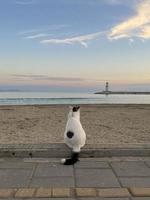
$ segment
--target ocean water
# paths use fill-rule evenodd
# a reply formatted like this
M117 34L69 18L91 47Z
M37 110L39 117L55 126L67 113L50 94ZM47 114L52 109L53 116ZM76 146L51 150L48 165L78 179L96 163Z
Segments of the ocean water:
M108 95L84 93L68 93L40 92L0 92L0 105L24 105L49 104L150 104L150 95Z

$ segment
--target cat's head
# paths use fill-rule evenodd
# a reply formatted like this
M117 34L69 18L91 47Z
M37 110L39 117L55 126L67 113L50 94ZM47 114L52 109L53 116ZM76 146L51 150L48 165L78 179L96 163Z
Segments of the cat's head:
M69 106L70 110L69 115L69 117L75 117L80 118L80 106L76 105L77 106Z
M78 105L74 105L76 106L69 106L70 111L73 112L78 112L80 110L80 106Z
M78 112L80 110L80 106L73 106L72 108L72 112Z

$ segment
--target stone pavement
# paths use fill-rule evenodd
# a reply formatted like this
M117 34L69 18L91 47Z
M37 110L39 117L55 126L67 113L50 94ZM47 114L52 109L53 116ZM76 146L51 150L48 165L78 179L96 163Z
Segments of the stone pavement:
M16 199L20 200L24 199L33 200L33 199L40 200L46 200L50 199L61 200L65 199L72 200L86 200L84 199L94 200L150 200L150 158L142 157L141 158L135 157L118 157L114 158L82 158L78 163L73 166L65 166L60 163L60 159L36 158L0 158L0 200L5 199Z

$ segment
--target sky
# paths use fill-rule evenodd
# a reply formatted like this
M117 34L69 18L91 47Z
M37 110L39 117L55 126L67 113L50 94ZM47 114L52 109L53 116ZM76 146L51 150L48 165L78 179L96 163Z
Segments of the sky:
M0 90L14 89L23 90L37 90L41 91L48 90L54 91L89 92L94 92L103 89L106 81L110 82L110 89L117 90L143 90L150 91L150 0L0 0Z

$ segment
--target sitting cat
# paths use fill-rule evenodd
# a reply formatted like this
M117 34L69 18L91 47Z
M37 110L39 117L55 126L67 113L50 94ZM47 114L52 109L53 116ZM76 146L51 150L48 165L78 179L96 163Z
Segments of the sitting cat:
M67 122L65 131L64 136L64 140L67 145L72 149L72 153L71 158L67 159L62 159L61 162L65 165L71 165L77 162L78 160L80 150L85 144L86 139L86 135L84 130L80 122L80 107L78 106L73 106L75 107L70 107L70 111L68 115L68 120Z

